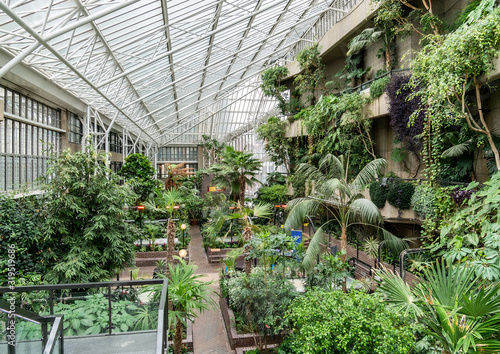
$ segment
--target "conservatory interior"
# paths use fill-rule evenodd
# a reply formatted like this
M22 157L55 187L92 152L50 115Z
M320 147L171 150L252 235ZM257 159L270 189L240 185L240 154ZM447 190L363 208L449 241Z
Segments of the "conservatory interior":
M278 353L282 354L317 353L500 353L500 56L500 3L495 0L115 0L1 0L0 13L0 353Z

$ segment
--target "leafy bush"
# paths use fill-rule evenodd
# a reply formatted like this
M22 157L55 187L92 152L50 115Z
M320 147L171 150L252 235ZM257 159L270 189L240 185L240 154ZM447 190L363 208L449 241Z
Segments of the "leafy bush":
M389 98L389 115L391 119L390 124L396 134L398 140L402 142L407 150L416 153L420 150L421 144L417 136L423 132L424 112L420 110L419 114L414 117L411 116L421 108L421 102L419 97L415 97L409 98L413 91L411 90L418 90L418 87L413 89L406 86L410 80L410 76L404 75L393 75L385 90ZM410 123L410 116L412 120Z
M374 99L379 97L382 96L390 80L390 76L387 75L372 82L370 86L370 96Z
M143 201L147 200L150 194L154 192L155 189L159 187L159 181L154 179L153 180L156 171L147 157L138 153L128 155L123 166L118 174L126 179L126 181L130 183L135 193L136 193L140 196L139 201Z
M14 199L5 195L0 195L0 285L6 285L7 277L8 256L9 245L15 245L15 266L18 277L22 273L36 272L40 273L44 273L47 267L52 265L48 262L50 255L49 244L46 242L40 226L43 222L43 217L42 206L36 197L29 197Z
M289 198L286 194L287 192L287 187L284 185L274 185L270 187L262 187L258 190L257 194L257 198L258 202L272 204L272 205L279 204L283 204L287 202Z
M399 180L393 180L389 185L388 183L387 200L388 202L399 209L409 209L411 205L411 199L414 193L415 187L413 183L403 181Z
M387 198L387 188L382 186L380 181L375 181L370 184L369 189L369 193L371 201L379 208L383 208L385 205Z
M92 146L87 145L86 151L73 154L68 150L63 151L60 155L52 157L46 179L46 221L44 227L44 235L52 250L55 264L44 279L52 283L96 282L108 279L134 260L133 244L135 237L129 225L123 221L125 214L124 208L133 203L136 195L126 187L119 185L118 177L110 172L104 165L105 155L97 153Z
M500 226L498 213L500 196L500 172L497 172L489 181L485 183L486 187L473 194L466 207L457 211L452 217L444 220L439 239L435 243L434 251L440 251L444 258L452 262L467 263L474 269L477 277L496 281L500 280ZM477 182L469 184L468 191L477 187Z
M458 206L462 206L470 200L472 196L473 192L472 190L468 189L463 189L459 187L455 187L452 191L451 193L451 197L453 200L457 205Z
M269 274L265 272L263 268L254 268L249 277L244 273L235 273L234 276L226 281L229 303L234 310L244 315L249 323L257 328L259 333L270 335L279 333L282 320L288 306L297 295L293 286L289 281L276 274Z
M329 292L319 289L315 289L294 300L285 316L285 320L293 332L291 339L292 343L291 347L295 348L294 353L310 353L313 347L315 353L349 353L370 354L374 353L387 354L409 353L414 345L414 337L410 325L403 320L403 318L385 306L379 297L356 291L345 293L339 291Z
M413 195L411 199L411 205L414 211L415 215L422 219L433 218L436 214L436 193L433 187L426 184L421 184L416 187Z

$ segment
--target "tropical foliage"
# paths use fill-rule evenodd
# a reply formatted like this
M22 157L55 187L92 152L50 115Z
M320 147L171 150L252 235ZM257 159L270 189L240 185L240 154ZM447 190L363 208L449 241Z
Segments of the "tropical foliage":
M214 182L221 187L230 187L233 201L239 201L240 205L244 205L245 199L245 189L247 185L252 186L259 182L255 177L260 169L262 162L258 159L253 157L253 154L245 151L236 151L232 146L227 146L222 155L222 159L219 163L212 166L211 170L215 175Z
M337 223L341 229L341 250L346 251L347 245L347 235L348 229L356 225L364 225L371 226L376 234L381 233L394 244L401 244L400 240L382 228L383 222L379 209L369 200L364 198L360 192L375 178L383 173L386 163L384 159L377 159L370 162L353 179L349 179L348 170L349 166L343 158L338 158L328 153L321 160L318 167L307 164L299 165L298 172L303 175L309 180L314 181L315 192L308 196L292 200L289 204L291 209L285 225L286 230L296 229L301 225L307 215L317 213L320 207L327 212L333 215L332 219L317 229L310 242L303 263L306 270L312 269L317 261L317 257L326 242L326 235L323 230L330 223ZM345 252L342 257L342 261L346 260Z
M380 290L388 302L400 313L424 326L426 333L443 347L443 353L467 353L479 351L485 353L497 353L500 349L500 299L498 295L500 290L500 282L492 283L477 276L474 268L467 265L455 265L444 261L424 270L423 280L412 288L398 276L388 272L378 273L382 279Z

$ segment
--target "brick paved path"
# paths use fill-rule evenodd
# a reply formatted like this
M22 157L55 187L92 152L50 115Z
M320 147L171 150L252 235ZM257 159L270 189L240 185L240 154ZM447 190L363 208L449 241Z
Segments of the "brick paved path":
M220 309L209 311L201 313L194 323L193 330L194 354L218 354L235 353L230 348ZM204 275L203 280L215 282L210 286L218 292L219 288L218 282L219 276L219 270L223 267L219 264L209 264L202 243L202 238L198 226L192 226L190 230L191 240L189 248L190 256L190 264L196 264L198 267L196 273ZM213 298L218 303L218 295L214 294Z

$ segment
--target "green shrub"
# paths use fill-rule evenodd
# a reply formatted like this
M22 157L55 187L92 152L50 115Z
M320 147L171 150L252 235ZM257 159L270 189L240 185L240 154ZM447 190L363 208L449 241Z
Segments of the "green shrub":
M375 181L370 184L369 189L370 198L373 203L379 208L383 208L386 202L387 198L387 188L381 186L381 182L379 181Z
M346 353L371 354L375 353L386 354L410 353L414 345L414 338L411 327L402 317L384 305L379 297L356 291L345 293L340 291L328 292L319 289L315 289L296 299L292 302L285 316L285 320L293 332L291 337L293 353Z
M379 97L383 95L384 92L386 87L390 80L390 78L388 75L374 81L370 86L370 96L374 99Z
M21 274L31 272L44 273L47 267L51 267L53 264L48 262L50 258L50 244L47 243L41 228L44 216L42 212L42 206L37 197L28 197L16 199L10 197L6 195L0 195L0 285L7 285L8 272L9 246L13 245L15 252L15 259L16 276L21 278Z
M431 186L424 184L417 186L411 199L411 205L414 211L416 216L422 219L433 218L436 214L435 210L436 208L436 191Z
M131 185L135 193L139 195L139 200L138 202L147 200L150 194L154 192L160 185L159 181L154 179L156 171L147 157L139 153L128 155L123 166L118 173L121 176Z
M135 236L129 224L124 222L126 207L132 203L136 195L125 186L120 186L118 178L115 174L110 174L104 163L105 155L97 152L89 143L85 152L72 153L68 149L53 157L47 171L45 199L46 220L43 226L44 235L52 250L55 263L46 275L45 280L51 283L68 283L95 282L107 280L133 261Z
M277 204L283 204L287 202L289 198L286 194L287 192L287 187L284 185L274 185L270 187L262 187L258 190L257 195L258 193L257 200L262 203L266 203L274 205Z
M407 182L400 180L394 180L388 184L387 199L388 202L399 209L409 209L411 205L411 200L414 193L415 187L413 183Z

